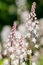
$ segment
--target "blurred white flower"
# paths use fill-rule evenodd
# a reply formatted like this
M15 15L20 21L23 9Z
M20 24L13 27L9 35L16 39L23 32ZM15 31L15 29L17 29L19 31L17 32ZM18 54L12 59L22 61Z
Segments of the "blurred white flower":
M8 36L10 32L11 27L6 25L6 26L3 27L1 34L2 42L5 43L6 43L6 41L8 38Z
M21 65L26 65L26 63L24 62L22 62Z
M36 24L34 23L36 22L32 22L32 27L35 27Z
M22 25L19 25L18 29L20 33L24 36L27 32L27 30L25 24L20 24Z
M21 50L17 49L16 51L19 56L21 54Z
M30 25L28 28L28 32L29 30L31 32L33 29L32 25L31 27Z
M32 65L36 65L36 63L34 62L32 62Z
M14 60L10 63L13 65L18 65L19 60L17 59Z
M8 50L10 53L14 52L14 47L9 47Z
M29 55L31 55L32 51L33 50L28 50L27 53Z
M38 32L36 35L37 39L39 36Z
M18 31L16 31L15 35L16 39L20 39L21 37L21 33Z
M39 21L37 20L33 21L37 24L39 24Z
M38 30L39 30L39 26L37 24L35 29Z
M8 59L5 59L3 63L3 65L9 65L9 63Z
M36 36L37 34L37 32L34 28L33 32Z
M17 12L21 17L21 12L24 12L22 11L27 9L26 5L27 1L27 0L15 0L17 7Z
M7 51L6 48L3 52L3 55L6 56L7 55Z
M43 28L43 18L42 18L38 21L40 21L40 26L41 24Z
M26 0L15 0L16 2L17 7L20 7L25 5L26 4Z
M31 26L32 22L31 20L30 20L26 22L26 27L29 28Z
M32 42L35 43L36 43L36 39L34 38L32 38Z
M35 48L39 48L39 45L35 44Z
M8 42L7 40L8 44L7 42L5 47L10 47L11 46L11 42L10 41Z
M15 58L15 56L13 52L10 56L10 57L13 61Z
M29 33L28 32L25 36L25 38L30 38L31 34Z
M21 22L26 23L29 19L29 11L27 9L25 12L24 10L21 14Z

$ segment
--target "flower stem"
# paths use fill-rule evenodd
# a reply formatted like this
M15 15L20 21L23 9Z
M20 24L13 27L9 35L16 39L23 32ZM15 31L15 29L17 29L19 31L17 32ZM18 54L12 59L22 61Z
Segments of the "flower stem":
M32 65L31 58L31 54L30 57L30 65Z
M19 65L20 65L20 58L19 60Z
M11 65L11 58L10 60L10 65Z

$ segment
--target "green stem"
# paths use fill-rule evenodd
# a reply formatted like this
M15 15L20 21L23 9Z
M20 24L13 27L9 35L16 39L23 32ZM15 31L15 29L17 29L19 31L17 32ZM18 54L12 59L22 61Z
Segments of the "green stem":
M31 56L32 57L30 54L30 65L32 65L31 58L32 60Z

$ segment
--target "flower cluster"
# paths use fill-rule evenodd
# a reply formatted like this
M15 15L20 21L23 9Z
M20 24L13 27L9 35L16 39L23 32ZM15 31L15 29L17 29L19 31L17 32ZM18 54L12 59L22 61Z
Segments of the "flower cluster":
M37 21L37 18L35 12L36 4L37 3L33 2L31 10L29 17L29 19L26 23L26 27L28 31L28 33L24 36L26 37L32 40L31 41L33 44L34 42L35 47L38 48L37 43L36 45L37 41L37 40L39 36L38 32L39 30L39 21Z
M12 28L9 36L7 42L6 46L7 48L8 54L12 60L17 59L21 59L22 60L26 58L28 46L28 42L27 44L26 42L22 35L19 31L16 30L16 23L14 21L14 24Z
M36 3L34 1L32 5L31 11L27 19L27 17L25 21L28 21L23 23L23 26L20 25L20 27L18 26L18 29L17 29L17 25L15 21L12 28L7 41L7 39L6 48L7 48L7 52L8 52L8 54L11 60L13 61L11 63L12 65L16 65L17 64L18 65L18 61L20 63L20 60L22 60L23 61L27 57L27 55L31 55L32 53L33 48L30 47L32 46L32 42L35 48L38 48L40 46L37 44L38 43L37 40L39 36L38 31L39 30L38 24L40 23L37 21L36 14L35 14ZM24 35L24 31L26 32ZM27 39L28 39L28 42L27 42ZM25 65L25 62L23 63ZM22 32L23 32L23 35ZM25 26L23 27L23 26ZM24 31L23 30L24 29ZM25 29L27 29L25 30ZM27 16L27 15L26 15ZM21 16L22 17L22 16ZM30 45L31 45L31 46ZM20 65L20 64L19 65ZM33 65L33 64L32 65Z

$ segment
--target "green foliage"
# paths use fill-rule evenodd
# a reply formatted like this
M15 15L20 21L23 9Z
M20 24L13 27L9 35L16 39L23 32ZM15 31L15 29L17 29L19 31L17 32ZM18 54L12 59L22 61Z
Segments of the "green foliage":
M0 65L3 65L4 61L4 60L8 59L9 62L11 60L8 58L4 58L0 60Z
M4 65L3 64L4 59L0 60L0 65Z
M17 9L16 5L15 0L0 0L0 30L1 28L1 24L3 28L4 25L8 25L6 24L11 25L12 24L15 19L16 21L18 16L17 13ZM27 1L26 5L28 10L30 10L32 2L35 1L37 3L36 12L38 18L42 18L43 16L43 12L42 14L43 10L43 1L41 0L27 0ZM24 7L23 6L23 8L24 8Z
M38 63L38 65L43 65L43 56L42 54L39 58Z
M38 64L36 65L43 65L43 55L39 57ZM1 60L0 61L0 65L3 65L4 60L8 58L6 58ZM29 60L27 60L25 61L26 65L29 65ZM8 59L9 61L9 58Z

